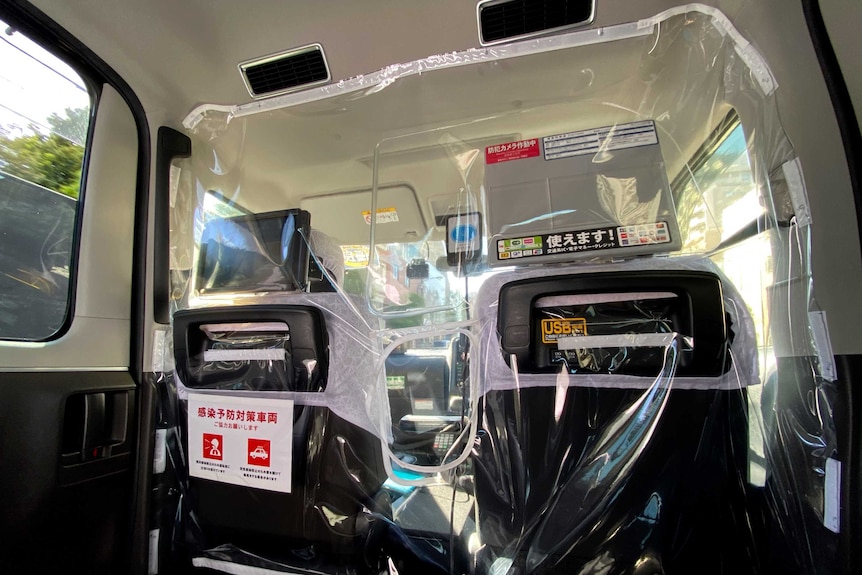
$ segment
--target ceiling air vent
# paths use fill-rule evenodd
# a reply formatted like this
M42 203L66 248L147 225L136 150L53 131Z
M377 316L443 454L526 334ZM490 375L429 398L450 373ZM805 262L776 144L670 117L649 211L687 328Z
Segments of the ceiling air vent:
M249 93L256 98L266 97L328 82L330 78L328 66L324 56L322 47L318 44L303 47L240 63L239 67Z
M595 5L595 0L484 0L477 5L481 44L486 45L508 40L524 38L572 27L589 24L593 21Z

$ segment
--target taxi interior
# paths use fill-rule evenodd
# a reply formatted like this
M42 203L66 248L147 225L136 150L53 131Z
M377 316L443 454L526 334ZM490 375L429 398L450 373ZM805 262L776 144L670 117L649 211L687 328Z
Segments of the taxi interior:
M90 102L80 198L66 207L71 261L60 298L50 300L64 319L49 335L5 335L12 324L0 316L1 473L3 562L23 572L158 573L463 574L855 573L859 565L859 401L853 382L862 369L862 313L854 297L862 280L859 238L858 73L848 21L862 22L862 11L838 0L740 2L487 0L426 3L124 2L14 1L0 4L6 35L31 38L79 73ZM26 187L0 157L1 182L19 196Z

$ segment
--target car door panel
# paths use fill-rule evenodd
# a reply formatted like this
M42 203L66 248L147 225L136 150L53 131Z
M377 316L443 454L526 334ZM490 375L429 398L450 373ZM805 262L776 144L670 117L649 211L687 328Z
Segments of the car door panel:
M0 373L0 403L6 407L0 422L0 489L4 495L0 525L0 535L7 560L25 572L40 572L62 564L75 564L87 567L90 572L116 572L123 554L118 552L127 542L129 530L128 518L135 435L135 384L126 372L30 372ZM100 420L91 408L87 415L83 397L113 396L110 407ZM84 453L86 428L89 432L88 453Z
M129 571L138 446L139 366L132 364L133 349L140 349L133 310L141 309L133 293L135 263L135 228L146 223L146 211L139 209L138 197L145 197L146 133L142 110L130 91L93 54L33 8L18 3L1 6L0 17L8 25L7 36L20 34L56 54L87 81L92 109L83 162L81 191L74 230L68 274L70 288L67 323L48 341L0 341L0 489L0 548L4 572L55 573L68 569L89 573L116 573ZM50 215L48 207L34 199L31 214L19 209L20 226ZM8 227L0 232L7 249L15 251L16 231ZM38 321L38 314L14 308L18 322ZM38 68L46 57L39 52L31 60ZM46 240L44 250L55 245ZM33 95L50 98L50 93Z

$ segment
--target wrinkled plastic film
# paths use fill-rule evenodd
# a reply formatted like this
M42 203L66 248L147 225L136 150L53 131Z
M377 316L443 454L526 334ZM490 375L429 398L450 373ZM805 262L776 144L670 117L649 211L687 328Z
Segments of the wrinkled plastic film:
M730 288L722 297L732 334L726 343L731 364L721 377L684 377L678 372L682 356L698 348L698 339L667 333L667 307L674 294L633 290L638 281L632 278L628 292L552 294L533 302L539 318L548 313L584 316L586 334L575 334L547 346L580 351L579 356L592 358L591 368L599 367L594 358L622 356L660 366L658 377L624 375L639 366L608 362L601 367L618 366L614 373L597 373L562 363L546 366L548 373L533 373L499 353L500 337L507 327L499 325L501 287L518 282L576 277L582 274L616 276L659 269L665 275L693 271L721 276L720 270L704 257L691 257L652 262L637 260L626 263L527 270L499 274L481 286L477 307L486 319L483 340L486 349L498 349L484 356L485 382L496 382L484 393L483 429L489 430L475 450L479 530L486 545L478 560L488 572L570 572L598 567L620 573L644 564L670 570L701 557L710 564L721 561L731 569L743 568L755 541L746 519L734 518L735 508L744 497L746 436L745 388L758 385L756 353L735 356L730 349L744 349L754 336L749 314L739 312L740 295ZM710 543L714 530L733 532L741 552L723 553ZM598 328L618 331L617 335L587 335ZM703 513L689 514L682 511L689 504ZM699 441L714 446L709 451L697 448ZM658 364L651 360L658 351L663 358ZM672 344L655 346L670 336ZM619 321L606 322L609 312Z
M454 323L444 331L438 329L430 336L418 329L389 331L383 334L383 351L378 369L385 374L386 394L381 397L381 405L389 406L386 413L381 413L381 437L385 438L383 447L389 479L401 485L414 485L440 483L434 475L455 469L466 461L477 429L478 378L469 371L470 355L479 352L479 342L469 324L460 326ZM409 353L419 343L427 343L431 339L431 346L444 344L448 357Z
M376 388L356 385L355 381L368 381L377 377L376 366L376 343L368 338L367 318L355 315L357 308L355 302L347 303L337 294L284 294L266 299L267 305L308 306L321 310L326 323L330 349L328 374L324 381L315 364L309 362L290 365L289 356L285 348L290 342L282 336L257 338L257 344L250 344L247 337L240 339L240 343L228 342L228 351L240 355L245 352L270 355L274 352L285 359L277 360L266 358L237 359L233 362L225 361L221 355L209 356L214 361L206 361L206 355L200 355L200 374L224 372L224 376L213 385L188 384L182 381L178 382L180 397L184 399L190 389L203 392L214 389L229 391L245 390L257 396L294 399L299 404L327 406L341 416L370 432L377 433L379 417ZM216 327L232 329L231 323ZM343 350L340 354L332 353L333 349Z
M188 402L183 399L176 373L161 373L153 381L158 390L158 428L165 429L167 458L166 471L154 478L159 496L156 519L165 535L161 540L162 566L190 564L230 572L246 569L261 569L267 572L328 573L374 572L391 557L418 564L436 561L433 556L420 561L426 552L405 538L393 519L392 504L383 483L385 479L378 440L319 405L301 400L303 393L265 392L263 396L277 398L291 397L296 401L293 424L293 486L290 494L277 494L252 486L237 486L196 478L191 471L190 458L200 457L195 439L189 436ZM206 329L216 336L258 333L264 328L278 329L282 326L237 325L209 325ZM208 389L204 397L238 398L261 395L242 390ZM186 389L185 397L201 393L202 389ZM169 343L164 351L169 356L173 354ZM255 343L272 344L265 337ZM306 441L312 441L315 449L307 449ZM392 555L382 551L392 546ZM232 353L249 351L231 348ZM242 346L252 345L247 337ZM225 372L230 367L218 362ZM207 369L197 375L210 375Z
M191 121L194 156L178 163L172 221L173 308L188 310L274 305L311 307L322 313L329 342L326 385L295 386L306 367L285 370L297 341L251 342L232 337L226 352L277 389L198 389L170 374L180 406L190 392L292 400L298 414L295 437L320 437L325 455L294 442L308 469L293 478L304 490L301 527L272 537L289 542L290 556L242 538L247 526L212 540L213 525L196 521L202 504L187 477L182 537L195 541L196 557L248 564L252 553L272 569L372 569L333 541L365 533L360 522L387 526L362 549L380 560L451 573L624 572L643 565L658 571L763 572L775 560L787 571L828 572L836 551L835 493L828 488L840 460L833 421L835 375L825 317L817 308L811 273L809 214L802 169L782 129L773 100L777 85L759 54L716 10L694 5L601 33L591 30L440 58L387 69L380 76L228 109L208 109ZM687 362L706 342L674 328L678 293L621 289L608 293L546 294L551 301L521 303L532 312L531 335L567 336L523 363L502 350L506 326L500 323L500 290L520 280L652 272L671 275L686 270L718 277L727 330L726 361L715 374L694 374ZM257 216L301 208L311 214L309 227L295 226L287 235L308 253L310 280L297 273L283 235L269 232ZM251 270L232 283L216 282L227 255L201 267L208 244L249 258ZM342 477L346 497L335 496L320 477ZM274 505L274 517L296 516L295 507ZM211 353L210 368L231 368L230 361ZM177 453L174 468L180 477L189 454ZM569 155L582 138L592 138L584 153ZM713 533L727 533L727 544L716 548ZM182 410L176 427L182 448Z
M721 270L709 260L698 256L656 260L633 260L629 262L584 266L573 266L525 270L492 276L484 283L475 305L482 329L482 364L485 375L481 380L483 394L493 389L499 390L554 386L557 380L530 373L520 373L516 381L506 375L511 369L499 351L500 327L497 320L500 288L507 283L521 280L552 277L574 277L589 273L605 273L612 275L626 272L661 271L693 271L713 273L721 276ZM736 360L730 370L717 377L705 377L675 374L674 389L721 389L730 390L759 385L760 379L756 346L756 334L750 313L742 297L729 282L724 284L724 304L728 314L733 337L730 347ZM667 321L655 315L656 305L667 301L670 294L653 292L644 294L632 293L582 297L576 305L589 307L594 302L621 300L624 312L614 309L622 321L604 327L608 331L618 332L619 341L637 342L637 329L647 326L654 329L644 335L668 333ZM591 358L601 357L606 364L588 363L595 369L585 369L578 365L573 371L579 375L570 379L571 385L581 387L645 389L652 385L654 377L624 369L615 359L626 358L625 346L611 346L599 349ZM556 301L547 297L545 301L552 304L571 303L572 298L563 296ZM657 352L640 353L635 361L645 362ZM639 308L638 298L644 298L643 302L654 307L649 311ZM566 312L570 314L573 306L568 304ZM578 342L578 337L566 341ZM561 357L560 364L567 364Z
M303 366L294 366L290 350L290 338L288 325L282 323L264 324L216 324L204 325L200 328L211 343L203 353L191 358L197 365L192 373L196 379L208 379L219 380L219 373L232 373L227 381L216 385L226 385L228 389L242 389L241 385L247 385L251 389L288 391L297 387L304 389L311 387L316 366L310 362Z
M830 463L840 460L833 414L836 395L832 354L821 350L829 348L828 339L819 338L818 321L824 317L818 310L811 266L811 220L799 162L780 126L777 114L763 112L775 108L771 98L755 107L754 100L744 103L743 89L736 89L741 98L732 101L742 120L748 149L752 172L764 209L764 217L759 224L762 233L712 258L727 265L728 259L749 260L755 254L771 251L772 270L760 272L769 303L756 313L755 322L762 326L759 351L763 386L749 395L752 448L754 453L750 459L751 481L756 484L761 476L769 506L774 512L771 527L781 534L772 544L780 568L816 573L827 573L834 568L838 542L832 534L838 531L835 517L827 517L827 509L834 506L840 493L828 490ZM740 74L731 83L743 87L748 79ZM733 281L744 290L746 281L733 277Z
M239 302L246 304L250 299L273 307L314 307L322 312L328 332L330 361L328 372L308 371L306 382L301 381L301 370L310 366L291 365L291 351L305 344L289 326L277 321L209 321L196 327L206 342L201 353L189 355L189 378L184 380L176 373L168 379L176 382L178 433L184 435L185 447L176 457L187 506L178 512L182 518L175 533L184 538L183 548L196 566L227 570L249 567L275 571L345 573L377 569L381 561L422 564L446 563L445 553L419 545L404 534L402 524L414 524L418 516L412 507L429 504L413 491L389 484L381 458L381 443L365 430L378 433L378 410L386 407L370 389L356 384L378 378L377 353L370 326L373 321L365 306L356 306L355 297L338 291L327 293L239 294ZM290 494L270 494L254 484L239 485L240 491L219 481L202 480L189 470L198 447L190 429L199 402L212 402L214 397L229 401L263 398L270 402L287 399L294 401L292 481ZM261 528L218 511L215 497L223 501L244 501L244 513L250 508L266 515L263 529L280 535L278 552L256 537L250 539L242 532ZM312 253L311 257L323 267L322 278L334 284L337 280L323 254ZM225 308L221 293L203 312ZM439 329L428 329L428 337L446 337ZM472 437L476 427L468 423L462 435ZM295 516L286 522L273 508ZM219 408L206 413L221 421ZM214 448L227 452L226 442ZM469 404L462 413L474 411ZM452 495L440 496L452 502ZM382 550L391 546L391 553Z
M660 349L663 356L662 367L649 389L638 397L594 438L595 443L579 454L571 452L558 463L564 468L576 465L565 477L558 476L553 485L553 496L546 510L523 516L525 501L516 501L527 493L517 493L517 484L524 480L529 470L523 467L504 470L495 468L494 458L487 458L484 451L498 441L510 442L513 436L525 439L523 428L509 427L507 434L497 435L501 430L484 437L477 447L479 460L483 463L477 475L478 485L491 480L497 494L507 493L516 498L509 501L512 514L498 517L480 514L479 529L487 546L481 561L489 573L507 565L505 572L528 572L559 568L568 552L597 529L600 516L606 514L620 492L620 486L626 484L642 453L650 442L669 398L680 349L686 345L678 334L672 334L671 342ZM570 373L563 369L555 376L549 378L555 380L551 427L566 428L566 419L573 406L568 405ZM504 417L508 408L493 400L486 403L488 418ZM547 447L545 454L554 455L559 447L553 440ZM540 482L547 481L548 473L533 477ZM517 367L513 367L513 378L517 378ZM624 343L625 338L617 338L617 344ZM519 410L517 395L514 407ZM528 409L522 402L519 409ZM527 391L522 399L530 398Z

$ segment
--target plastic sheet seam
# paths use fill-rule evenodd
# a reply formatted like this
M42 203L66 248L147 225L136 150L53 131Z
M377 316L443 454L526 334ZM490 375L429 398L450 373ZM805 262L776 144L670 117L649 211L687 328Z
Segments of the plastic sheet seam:
M711 19L713 25L720 34L729 36L734 43L736 51L750 69L759 86L768 97L777 89L778 85L763 57L736 29L730 20L722 11L717 8L699 3L691 3L666 10L653 17L638 21L638 28L650 29L672 17L692 12L698 12L708 15Z
M184 127L192 131L203 119L208 112L224 112L231 118L238 118L263 112L286 108L363 90L379 91L399 79L435 70L459 67L485 61L495 61L611 41L638 37L650 34L652 29L642 29L637 22L585 30L544 38L527 40L510 44L438 55L408 63L392 65L369 75L361 75L323 87L234 106L206 104L194 108L183 120Z
M807 193L805 187L801 164L798 157L783 164L781 168L785 178L788 190L798 225L803 226L811 225L812 221Z
M811 328L811 333L820 368L820 374L823 379L830 381L834 381L837 379L833 353L828 328L825 311L810 311L808 315Z

